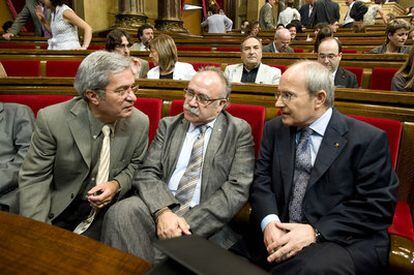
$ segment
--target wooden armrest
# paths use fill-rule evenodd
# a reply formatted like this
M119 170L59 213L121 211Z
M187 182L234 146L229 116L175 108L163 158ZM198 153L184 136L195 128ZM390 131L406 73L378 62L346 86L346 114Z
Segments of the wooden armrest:
M389 270L394 274L414 274L414 242L406 238L401 237L394 235L390 235L391 243L389 259Z

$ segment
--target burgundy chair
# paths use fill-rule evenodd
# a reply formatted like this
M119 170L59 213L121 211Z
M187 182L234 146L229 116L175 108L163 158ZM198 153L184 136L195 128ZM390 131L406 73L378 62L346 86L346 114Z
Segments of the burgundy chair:
M281 70L281 73L285 73L284 72L287 68L287 66L285 65L273 64L269 64L269 66L277 68Z
M357 50L355 49L342 49L342 53L357 53Z
M36 47L35 43L16 42L1 42L0 44L0 48L3 49L36 49Z
M211 47L209 46L177 46L177 50L180 51L211 51Z
M376 68L373 68L372 72L371 81L369 89L384 90L391 90L391 82L394 75L398 70L398 68L385 68L380 67Z
M105 48L105 46L103 45L95 44L91 44L90 46L89 44L88 50L104 50Z
M135 107L144 113L149 117L149 142L151 143L156 133L157 128L162 115L162 100L158 98L138 98L138 99L135 103Z
M41 76L40 67L40 61L38 60L1 60L1 62L8 76L17 76L24 77L26 76L37 77Z
M350 71L354 73L356 76L358 81L358 85L361 87L363 71L363 68L359 67L344 67L345 69Z
M304 49L300 48L293 48L294 52L297 53L303 53L304 51Z
M67 95L42 95L36 94L38 95L32 94L28 95L18 94L0 94L0 102L10 102L23 104L29 106L32 110L35 116L37 116L38 111L42 108L58 103L63 102L69 100L73 98L73 96Z
M46 76L51 77L75 77L79 66L82 61L80 60L48 60L46 64Z
M263 132L265 117L265 107L256 105L239 104L235 103L231 103L226 110L231 114L236 117L243 119L250 124L255 145L255 154L257 158L261 142ZM183 100L173 100L170 109L169 115L172 116L179 114L183 111Z
M216 67L221 68L221 64L219 63L200 62L191 62L189 63L193 65L195 71L197 71L201 68L208 66L212 66Z
M240 47L218 47L217 46L216 51L223 52L240 52Z

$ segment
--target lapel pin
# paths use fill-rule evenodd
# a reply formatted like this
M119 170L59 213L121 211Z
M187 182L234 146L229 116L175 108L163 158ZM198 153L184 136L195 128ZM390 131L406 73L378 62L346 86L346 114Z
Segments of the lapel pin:
M338 148L340 147L339 143L335 143L335 147Z

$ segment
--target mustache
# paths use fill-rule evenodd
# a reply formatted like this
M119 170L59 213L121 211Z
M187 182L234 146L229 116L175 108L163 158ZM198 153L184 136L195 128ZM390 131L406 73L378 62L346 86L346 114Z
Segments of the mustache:
M200 112L198 108L196 107L192 107L187 103L185 103L183 107L185 110L189 112L193 115L198 116L200 115Z

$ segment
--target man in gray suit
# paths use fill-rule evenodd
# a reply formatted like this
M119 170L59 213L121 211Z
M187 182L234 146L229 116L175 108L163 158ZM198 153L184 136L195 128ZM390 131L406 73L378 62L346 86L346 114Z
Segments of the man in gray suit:
M148 117L134 107L136 86L129 59L118 54L100 51L88 55L82 62L76 76L74 86L80 96L63 103L53 105L39 111L30 149L19 173L20 211L22 215L58 226L96 239L100 238L100 225L108 204L120 199L130 190L133 176L141 163L146 152L148 141L148 132L149 124Z
M250 126L245 121L234 117L224 110L228 100L230 89L228 82L220 70L207 67L206 71L198 72L192 79L185 90L184 112L174 117L168 117L161 120L158 131L142 168L136 175L133 184L139 191L139 196L131 197L112 206L105 216L102 234L102 242L138 256L150 262L159 261L161 255L155 251L152 243L158 239L166 239L191 234L195 234L207 238L227 249L233 245L239 238L228 223L232 218L247 201L250 185L253 179L254 160L253 143ZM199 140L203 138L203 146L199 147Z
M26 4L25 5L21 11L16 17L13 24L5 34L3 34L3 38L7 40L9 40L20 32L21 28L25 25L27 21L31 18L33 21L35 29L35 35L38 36L45 36L45 32L43 28L41 23L35 13L36 6L41 5L41 1L37 0L26 0Z
M265 31L270 30L274 30L275 28L275 23L276 21L273 16L272 7L279 1L275 0L266 0L266 3L261 7L259 15L259 20L260 28Z
M294 53L294 51L289 45L291 42L291 35L288 29L282 28L284 29L279 29L275 32L274 41L271 43L263 47L263 52L284 53Z

